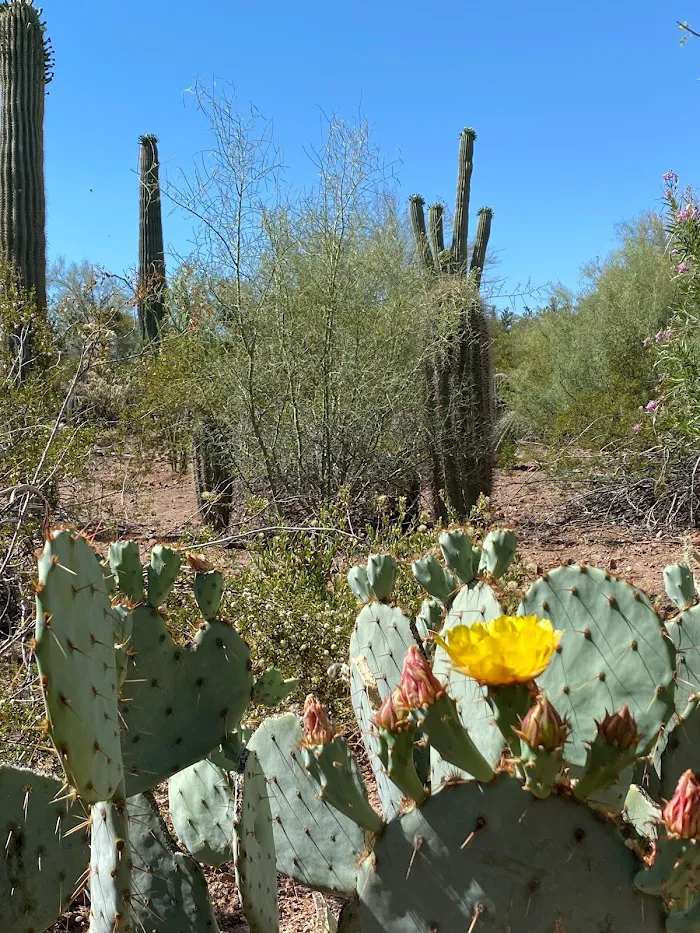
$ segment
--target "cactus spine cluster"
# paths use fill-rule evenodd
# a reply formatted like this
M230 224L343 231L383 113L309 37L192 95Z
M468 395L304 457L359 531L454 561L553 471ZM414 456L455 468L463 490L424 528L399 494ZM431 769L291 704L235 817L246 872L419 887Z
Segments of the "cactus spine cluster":
M139 244L138 289L138 313L143 339L152 342L158 342L160 326L163 319L166 286L161 197L159 173L158 141L155 135L143 135L140 139Z
M446 249L444 239L444 210L441 204L430 205L427 227L423 198L416 194L410 198L410 216L419 263L428 278L436 320L445 313L448 303L457 299L459 306L451 333L438 342L438 348L426 366L426 431L429 441L433 498L437 511L445 515L440 493L444 493L457 515L465 518L481 493L490 494L492 480L492 435L495 412L491 347L488 324L479 292L494 212L486 206L480 210L471 258L468 254L469 206L475 135L474 129L466 128L460 138L457 187L451 248ZM450 290L450 281L467 282L467 289Z
M33 4L33 0L9 0L0 4L0 87L2 98L2 110L0 124L0 259L5 267L3 274L14 273L20 287L32 296L32 304L40 314L46 307L46 213L44 172L44 146L43 129L46 86L52 79L53 58L39 10ZM18 360L18 382L23 380L32 358L31 321L23 327L15 325L6 336L12 356Z

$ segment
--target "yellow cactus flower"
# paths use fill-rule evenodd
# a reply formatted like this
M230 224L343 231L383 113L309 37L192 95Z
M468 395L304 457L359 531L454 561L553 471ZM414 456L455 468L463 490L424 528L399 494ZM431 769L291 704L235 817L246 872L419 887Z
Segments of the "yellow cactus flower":
M488 622L457 626L446 632L446 640L436 635L436 640L448 653L454 669L486 685L495 687L528 682L543 672L547 666L562 634L555 630L551 622L534 616L508 616L504 615Z

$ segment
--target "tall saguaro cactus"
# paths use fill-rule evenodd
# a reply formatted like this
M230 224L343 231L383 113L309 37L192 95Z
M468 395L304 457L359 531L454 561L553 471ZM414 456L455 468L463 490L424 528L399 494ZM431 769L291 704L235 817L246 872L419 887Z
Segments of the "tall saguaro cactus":
M410 198L410 216L419 264L429 278L429 293L433 302L436 326L441 332L436 351L426 364L426 428L431 466L431 483L435 508L444 516L446 509L439 495L444 492L451 507L461 517L466 517L481 493L489 494L491 489L493 456L492 435L494 417L493 370L488 322L479 293L490 233L493 211L486 207L479 210L477 229L470 260L469 255L469 206L475 135L474 129L466 128L461 132L456 199L451 247L446 249L444 239L444 210L441 204L430 205L426 227L423 198L416 194ZM456 301L458 306L448 333L444 335L444 319Z
M163 317L166 281L164 252L157 138L153 135L145 135L140 138L140 193L139 216L138 314L144 340L158 342L160 325Z
M53 57L39 10L33 5L33 0L8 0L0 4L0 86L2 101L0 132L0 260L22 289L33 295L34 306L40 313L46 306L46 222L43 125L46 86L52 79ZM23 380L32 358L31 321L24 321L23 326L11 321L6 336L12 355L17 361L18 382Z

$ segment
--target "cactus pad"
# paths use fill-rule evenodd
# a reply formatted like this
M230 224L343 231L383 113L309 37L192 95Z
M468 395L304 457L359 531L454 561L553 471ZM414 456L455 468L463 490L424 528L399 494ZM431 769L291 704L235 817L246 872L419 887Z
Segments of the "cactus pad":
M233 858L233 825L235 817L235 791L233 779L230 774L207 759L204 759L174 775L169 780L169 809L173 825L181 842L198 861L208 865L217 866Z
M131 795L150 788L185 767L205 757L224 741L226 734L237 727L251 697L252 683L248 648L232 627L219 620L201 623L195 639L195 652L189 651L174 642L161 616L150 606L141 605L134 610L132 638L127 675L122 694L121 714L125 728L122 740L127 793Z
M675 651L663 625L646 596L632 585L602 570L583 564L557 567L532 584L517 613L550 619L563 634L559 647L538 682L562 717L566 715L572 726L564 757L571 763L582 767L586 759L586 743L596 738L596 721L628 704L640 730L639 754L644 754L674 710Z
M664 928L662 903L633 890L632 881L640 861L624 844L616 828L593 815L586 807L554 796L539 801L524 793L518 780L505 776L484 787L473 782L447 787L422 806L390 824L377 844L375 852L362 863L358 885L362 933L425 933L430 930L444 931L489 930L512 933L590 933L603 930L618 933L660 933Z
M357 618L350 643L351 695L352 704L376 779L384 817L389 820L399 813L401 804L401 793L384 772L379 756L380 744L373 731L372 720L375 709L398 685L406 652L415 641L409 621L400 609L374 601L363 607ZM367 684L368 677L375 684Z
M358 863L364 849L364 833L355 823L318 798L318 788L303 766L301 751L303 732L298 718L293 713L266 719L249 741L248 748L255 752L266 777L273 824L278 871L310 887L330 893L348 895L355 890Z
M244 772L239 781L240 792L237 808L241 814L235 829L235 873L244 914L248 923L251 933L279 933L279 914L277 898L277 876L273 826L266 779L254 752L248 752Z
M0 769L0 828L4 849L0 851L0 929L5 933L41 933L58 919L67 906L89 864L88 836L86 831L72 832L85 817L79 802L57 801L61 795L62 783L56 779L27 770L2 765Z
M192 857L179 851L166 826L151 795L145 794L129 798L129 834L133 865L132 902L134 917L134 933L177 933L219 933L202 870Z
M297 687L299 682L297 678L285 679L282 673L277 668L269 668L256 680L253 690L253 701L267 707L275 707L292 693Z
M151 554L150 564L147 569L148 593L148 603L154 607L158 607L164 603L174 584L180 568L181 558L178 552L162 545L156 545Z
M119 736L117 676L114 647L115 622L103 574L94 552L85 538L67 529L51 533L38 562L36 653L52 739L69 782L87 803L110 798L123 778Z
M121 541L110 544L108 555L109 564L118 589L121 594L133 603L138 603L144 600L144 592L143 569L141 564L138 545L133 541Z
M100 802L94 805L91 812L90 855L90 933L133 933L134 929L131 906L132 880L132 860L129 842L129 822L126 799L119 793L124 789L122 784L112 802Z

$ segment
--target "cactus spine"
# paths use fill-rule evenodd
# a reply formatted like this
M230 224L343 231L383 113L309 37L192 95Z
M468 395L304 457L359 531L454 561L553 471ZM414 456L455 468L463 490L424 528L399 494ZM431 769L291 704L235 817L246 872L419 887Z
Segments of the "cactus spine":
M164 302L166 285L159 172L158 141L154 135L145 135L140 138L140 186L139 221L138 313L143 339L150 342L158 342L159 330L164 314Z
M446 511L439 494L444 491L451 506L459 516L466 517L480 493L490 493L492 481L492 430L495 411L493 393L493 369L488 324L479 292L493 216L490 208L481 208L471 259L468 258L468 219L475 132L469 127L461 133L452 244L449 250L444 247L444 208L438 204L429 207L429 223L426 229L423 198L416 194L410 198L410 214L419 265L433 281L431 287L437 320L453 294L460 304L456 325L426 365L426 432L429 439L432 493L436 510L444 515ZM450 279L471 280L472 294L464 294L449 288Z
M2 109L0 129L0 259L17 278L18 284L32 295L36 311L46 309L46 223L43 126L45 88L52 78L53 59L51 49L45 37L45 26L31 0L11 0L0 4L0 83L2 94ZM31 363L32 353L31 327L12 324L6 337L11 354L17 361L17 378L20 383Z

